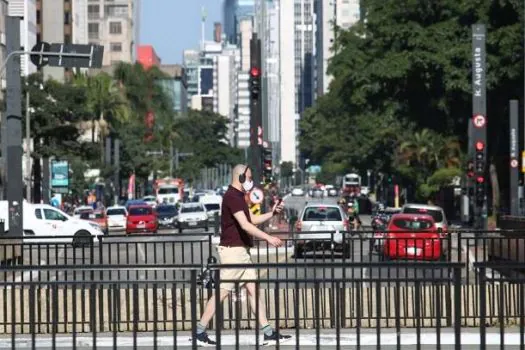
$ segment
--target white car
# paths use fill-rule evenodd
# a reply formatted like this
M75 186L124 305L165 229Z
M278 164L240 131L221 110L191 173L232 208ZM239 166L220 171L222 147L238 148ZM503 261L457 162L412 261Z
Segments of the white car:
M96 238L105 235L100 225L89 221L78 219L67 214L59 209L47 204L33 204L23 201L23 229L24 237L26 242L48 242L71 243L76 246L80 246L96 242ZM5 230L9 232L8 207L8 201L0 201L0 218L5 221Z
M73 217L80 219L81 214L85 212L92 213L94 212L94 210L92 206L83 205L76 208L74 211Z
M185 229L189 229L202 228L208 231L208 217L207 212L205 206L201 203L196 203L185 203L180 207L179 214L177 220L177 226L180 234Z
M145 196L142 200L146 203L154 208L156 207L157 203L157 198L154 196Z
M305 194L304 190L301 188L294 188L292 191L292 196L304 196Z
M106 213L108 220L108 230L124 230L126 227L126 222L128 213L124 206L112 206L107 208Z

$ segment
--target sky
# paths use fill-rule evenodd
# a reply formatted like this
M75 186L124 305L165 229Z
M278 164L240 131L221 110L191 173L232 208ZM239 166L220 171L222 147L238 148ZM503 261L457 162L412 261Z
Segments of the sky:
M214 22L222 22L222 0L142 0L141 5L140 44L146 45L147 44L152 45L163 64L178 64L182 63L182 54L184 49L198 49L201 36L201 9L203 5L207 11L205 35L206 40L212 40L213 36L213 28Z

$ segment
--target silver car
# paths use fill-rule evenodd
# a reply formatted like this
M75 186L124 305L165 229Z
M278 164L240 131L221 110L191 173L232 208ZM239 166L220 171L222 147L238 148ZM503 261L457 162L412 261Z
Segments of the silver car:
M436 228L444 233L448 233L448 227L450 226L450 222L448 222L444 211L441 207L433 205L417 204L406 204L401 208L401 213L406 214L426 214L432 216L435 222Z
M350 254L350 244L346 239L350 237L350 233L348 233L348 222L345 214L339 205L333 204L311 203L313 204L307 204L301 213L295 227L294 238L294 254L296 258L301 257L305 251L324 250L330 249L336 251L341 251L347 258Z

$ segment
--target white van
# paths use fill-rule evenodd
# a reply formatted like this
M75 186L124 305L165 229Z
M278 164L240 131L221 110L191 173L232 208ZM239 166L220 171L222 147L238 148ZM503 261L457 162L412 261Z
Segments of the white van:
M216 212L219 216L221 215L222 201L222 196L214 194L205 194L199 197L199 203L203 204L205 206L207 213L209 222L214 222Z
M104 235L102 229L98 224L84 220L77 219L50 205L44 204L33 204L23 201L23 225L24 237L36 237L27 239L26 242L49 242L72 243L77 246L93 242L93 239ZM8 201L0 201L0 219L4 219L5 231L9 231ZM60 238L51 238L54 236L62 237ZM40 239L38 237L47 237ZM68 236L72 238L65 238Z

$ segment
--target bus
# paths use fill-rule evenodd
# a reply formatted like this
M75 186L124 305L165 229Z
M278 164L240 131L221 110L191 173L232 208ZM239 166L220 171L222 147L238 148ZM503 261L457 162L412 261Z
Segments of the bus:
M355 173L348 173L343 177L342 184L342 191L344 195L352 195L352 194L356 196L360 195L361 189L361 176Z

